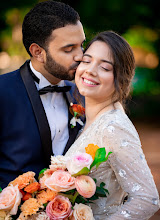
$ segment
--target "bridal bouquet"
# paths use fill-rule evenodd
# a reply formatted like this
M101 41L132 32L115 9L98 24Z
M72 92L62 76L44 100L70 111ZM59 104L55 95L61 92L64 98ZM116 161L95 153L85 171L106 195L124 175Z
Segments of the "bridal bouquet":
M0 220L11 220L15 219L20 220L56 220L60 219L71 220L81 220L83 219L90 220L94 219L92 211L89 204L100 197L107 197L108 190L104 188L105 184L102 182L100 186L96 186L96 180L94 180L88 175L93 167L97 167L103 162L107 161L110 151L106 157L105 148L100 148L96 145L90 143L85 149L85 153L78 152L70 158L63 156L51 156L51 164L48 169L43 169L39 175L39 183L34 179L35 173L31 171L25 173L19 176L14 180L5 188L4 188L0 194Z

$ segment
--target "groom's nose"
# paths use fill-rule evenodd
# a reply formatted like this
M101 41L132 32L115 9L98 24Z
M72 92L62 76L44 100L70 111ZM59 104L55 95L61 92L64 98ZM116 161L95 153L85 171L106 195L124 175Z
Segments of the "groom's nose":
M74 57L74 61L79 62L82 60L83 54L83 50L80 46L80 48L78 48Z

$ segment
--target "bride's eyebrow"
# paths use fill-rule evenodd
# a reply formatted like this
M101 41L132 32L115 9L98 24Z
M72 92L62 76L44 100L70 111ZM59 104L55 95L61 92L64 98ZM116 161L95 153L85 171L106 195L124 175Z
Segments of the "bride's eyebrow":
M89 56L88 57L92 58L92 56L88 54L84 54L83 57L85 56Z
M105 62L111 64L113 66L115 65L110 61L106 60L102 60L100 61Z

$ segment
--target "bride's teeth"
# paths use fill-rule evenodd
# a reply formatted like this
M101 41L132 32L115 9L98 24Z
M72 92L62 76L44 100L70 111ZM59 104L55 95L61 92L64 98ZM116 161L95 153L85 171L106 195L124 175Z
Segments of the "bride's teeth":
M95 83L94 83L86 79L84 79L84 82L88 84L95 85L97 84Z

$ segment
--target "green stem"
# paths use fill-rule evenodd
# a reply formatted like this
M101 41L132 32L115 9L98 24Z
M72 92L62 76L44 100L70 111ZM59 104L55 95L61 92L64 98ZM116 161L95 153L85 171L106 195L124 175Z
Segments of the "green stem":
M73 202L73 206L74 204L76 199L79 194L78 191L76 191L73 197L72 204Z

